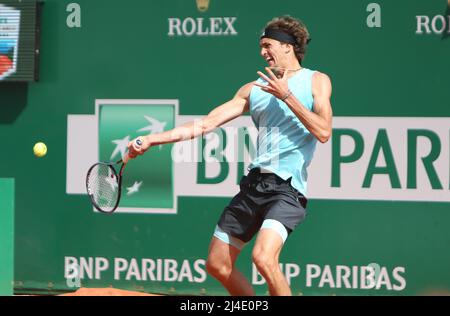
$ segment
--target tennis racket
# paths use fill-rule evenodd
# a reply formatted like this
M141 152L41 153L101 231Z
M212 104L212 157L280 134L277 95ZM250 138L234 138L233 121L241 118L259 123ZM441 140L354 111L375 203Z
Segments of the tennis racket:
M117 208L119 204L121 196L121 189L123 173L125 167L130 158L127 152L124 158L115 162L99 162L91 166L87 172L86 181L86 191L93 205L99 212L112 214ZM142 141L138 138L135 143L139 146L142 146Z

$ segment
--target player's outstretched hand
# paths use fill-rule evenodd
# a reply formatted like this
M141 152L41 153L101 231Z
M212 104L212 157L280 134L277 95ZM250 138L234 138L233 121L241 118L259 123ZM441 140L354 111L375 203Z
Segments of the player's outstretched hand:
M151 146L151 144L148 138L148 137L143 136L139 136L128 143L128 156L133 159L140 155L144 154Z
M267 85L260 84L255 82L254 85L258 86L264 91L269 93L280 99L284 99L289 93L288 81L287 74L288 71L284 71L283 76L279 78L275 75L269 67L264 68L270 76L265 75L263 72L259 71L257 73L261 78L267 82Z

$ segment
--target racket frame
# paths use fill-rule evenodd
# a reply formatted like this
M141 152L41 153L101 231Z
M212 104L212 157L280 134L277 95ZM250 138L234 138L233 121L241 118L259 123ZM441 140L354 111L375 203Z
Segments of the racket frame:
M115 162L98 162L91 166L88 171L86 177L86 191L89 197L94 208L100 212L106 214L112 214L117 208L119 204L121 198L122 184L122 177L124 168L126 164L122 159ZM97 165L105 165L109 167L112 171L117 180L118 186L118 196L115 204L111 210L109 211L102 210L100 206L96 203L92 193L91 193L88 185L91 172ZM114 165L118 165L122 164L118 174Z
M119 204L121 197L122 185L122 181L123 171L125 166L128 162L130 158L128 153L122 159L115 162L98 162L91 166L88 171L86 177L86 190L89 197L94 208L101 212L105 214L112 214L117 208ZM115 204L111 211L105 211L101 209L95 201L89 189L88 182L91 173L94 168L100 164L107 165L113 171L118 183L118 196ZM140 147L143 143L141 139L136 139L135 144ZM114 165L121 165L118 175Z

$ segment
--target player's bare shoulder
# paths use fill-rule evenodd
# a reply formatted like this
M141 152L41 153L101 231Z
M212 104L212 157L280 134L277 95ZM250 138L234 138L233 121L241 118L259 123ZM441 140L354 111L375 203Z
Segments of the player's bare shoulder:
M240 88L239 89L233 99L243 106L243 112L247 112L249 110L250 96L252 89L254 85L254 82L250 82L246 84L245 84Z
M331 80L329 76L325 73L319 71L315 71L312 78L312 82L313 86L316 85L330 85L331 87Z
M236 96L243 98L248 100L249 97L252 89L256 81L253 81L245 84L237 91Z
M322 72L318 71L317 71L313 74L312 81L312 89L313 95L319 95L325 93L325 94L329 94L331 95L332 86L330 77L326 74Z

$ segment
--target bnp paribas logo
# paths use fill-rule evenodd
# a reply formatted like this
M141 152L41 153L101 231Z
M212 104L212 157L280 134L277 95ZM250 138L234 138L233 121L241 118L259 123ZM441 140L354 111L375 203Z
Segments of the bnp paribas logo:
M99 100L96 105L96 110L98 118L98 149L100 161L116 161L125 155L129 141L140 135L160 133L175 128L176 103L169 104L164 100L152 102L126 102L118 100ZM167 213L176 212L176 202L174 194L173 167L171 156L172 145L154 147L144 155L131 161L127 165L123 180L123 193L118 212L144 213L148 212Z
M441 35L442 39L446 39L450 37L450 0L442 0L447 2L441 6L445 6L443 14L437 14L433 16L425 15L416 15L416 34L434 34Z
M229 36L234 36L239 35L235 24L237 20L237 17L223 16L218 17L191 16L187 17L168 17L168 31L167 35L170 37L206 37ZM196 4L197 10L203 13L207 12L210 7L210 0L196 0Z

